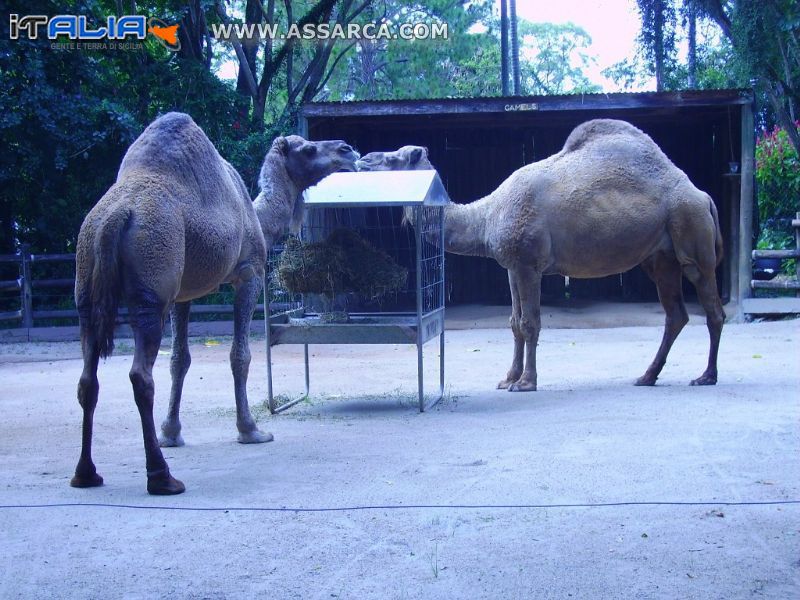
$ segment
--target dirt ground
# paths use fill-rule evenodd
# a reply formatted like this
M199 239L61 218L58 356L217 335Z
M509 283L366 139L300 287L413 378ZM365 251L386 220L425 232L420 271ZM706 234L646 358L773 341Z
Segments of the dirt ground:
M131 342L120 340L118 353L101 365L94 456L106 486L77 490L68 486L80 448L80 412L75 395L80 366L78 343L0 344L0 404L4 411L0 449L0 597L5 598L492 598L800 598L800 503L800 488L799 321L726 325L722 338L719 385L699 388L687 385L705 366L707 332L694 318L678 340L656 388L638 388L630 385L652 359L662 331L653 325L607 329L544 329L539 346L539 392L522 394L495 390L511 359L511 334L506 328L447 331L445 401L421 415L415 405L416 357L413 346L311 347L312 399L275 418L263 407L266 393L264 339L254 339L249 393L261 427L275 434L272 444L237 445L227 339L198 339L192 343L193 364L186 381L182 414L186 447L165 450L173 473L187 484L186 494L165 498L146 495L141 433L127 374L131 361ZM302 348L281 345L274 350L277 393L293 396L302 390ZM169 384L168 347L156 363L156 421L164 417ZM431 393L435 387L438 345L426 345L426 375Z

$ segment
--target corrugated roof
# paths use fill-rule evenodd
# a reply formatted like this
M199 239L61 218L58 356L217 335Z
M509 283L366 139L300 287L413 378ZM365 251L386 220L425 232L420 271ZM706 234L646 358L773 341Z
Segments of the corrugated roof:
M625 92L544 96L514 96L459 98L398 99L312 102L304 104L301 110L304 117L341 116L359 116L389 114L424 114L478 112L498 112L570 110L609 108L621 108L672 107L747 104L753 102L753 92L749 89L728 89L724 90L694 90L659 92Z

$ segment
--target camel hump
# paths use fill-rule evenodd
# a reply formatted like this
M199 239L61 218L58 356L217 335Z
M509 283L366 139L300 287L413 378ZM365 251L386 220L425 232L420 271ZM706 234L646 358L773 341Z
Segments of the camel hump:
M625 136L648 140L653 143L649 136L636 127L625 121L610 119L595 119L581 124L571 132L566 141L563 148L563 152L574 152L592 142L610 136Z
M169 174L174 178L190 177L212 169L215 164L220 164L221 158L211 142L203 131L188 114L171 112L161 116L148 126L129 148L121 164L118 179L127 171L143 169Z

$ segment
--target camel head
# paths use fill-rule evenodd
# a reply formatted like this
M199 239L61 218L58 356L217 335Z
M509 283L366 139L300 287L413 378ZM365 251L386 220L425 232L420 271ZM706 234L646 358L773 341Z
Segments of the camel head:
M309 141L297 135L276 138L264 160L259 178L260 192L253 204L268 246L286 229L295 232L299 230L303 218L304 208L302 192L336 171L356 171L356 162L360 156L351 146L341 140L319 141Z
M317 183L330 174L340 171L356 171L356 162L360 156L352 147L342 140L309 141L296 134L284 137L278 137L273 144L273 150L277 150L283 155L286 172L300 191Z
M357 161L357 167L359 171L396 171L419 170L431 170L434 168L429 161L427 148L419 146L408 145L402 147L395 151L389 152L372 152L367 154Z

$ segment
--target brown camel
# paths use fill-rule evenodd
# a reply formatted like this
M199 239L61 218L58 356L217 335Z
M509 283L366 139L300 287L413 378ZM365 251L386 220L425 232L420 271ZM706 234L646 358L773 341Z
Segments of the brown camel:
M708 195L694 187L686 175L669 160L651 138L627 122L601 119L580 124L570 135L560 153L514 171L491 195L467 205L450 204L445 210L445 249L451 253L492 257L508 270L512 299L511 326L515 340L512 366L497 388L533 392L537 387L536 352L540 328L540 292L542 275L556 273L577 278L600 277L620 273L640 265L656 285L666 316L664 335L656 357L635 385L654 385L675 339L689 319L682 296L681 275L685 275L694 285L706 315L711 344L707 368L691 385L714 385L717 381L717 353L725 315L717 289L715 270L722 257L722 240L716 207ZM405 146L397 151L366 154L358 163L359 170L431 169L425 147Z
M336 170L353 170L358 155L342 141L309 142L297 136L276 138L264 162L260 178L261 194L253 204L239 174L218 153L203 131L186 114L170 113L155 120L130 147L123 160L116 181L87 216L80 230L77 248L76 303L78 307L84 365L78 388L78 400L83 409L82 451L71 486L90 487L104 483L91 458L93 416L98 396L98 359L112 354L114 326L119 302L127 304L136 346L130 376L143 430L149 494L180 494L186 487L171 475L159 446L153 418L154 388L152 370L159 349L166 313L172 309L173 347L171 364L172 384L169 414L162 428L166 445L182 444L178 416L182 385L190 362L187 338L190 301L215 291L222 282L231 282L235 287L234 338L230 356L234 385L240 443L268 442L273 435L259 431L249 411L246 386L250 357L248 341L249 326L263 283L267 248L277 234L301 213L297 200L303 190Z

